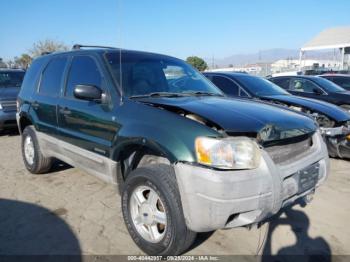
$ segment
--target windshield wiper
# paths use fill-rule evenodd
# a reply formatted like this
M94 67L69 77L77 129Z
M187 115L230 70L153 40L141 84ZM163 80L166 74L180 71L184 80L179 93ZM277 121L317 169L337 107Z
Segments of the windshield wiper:
M149 94L137 95L130 96L129 98L133 99L134 98L140 98L159 97L176 97L195 96L224 96L224 95L217 93L213 93L201 91L190 91L188 92L177 93L171 92L154 92Z
M225 95L218 93L214 93L202 91L188 91L190 92L185 92L181 94L187 95L206 96L219 96L221 97Z
M164 92L154 92L152 93L140 95L135 95L128 97L131 98L139 98L156 97L182 97L185 95L181 93Z

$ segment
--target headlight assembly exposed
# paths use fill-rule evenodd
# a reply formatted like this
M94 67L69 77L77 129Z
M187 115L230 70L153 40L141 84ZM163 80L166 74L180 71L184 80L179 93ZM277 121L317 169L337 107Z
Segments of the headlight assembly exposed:
M205 165L223 169L253 169L258 167L260 163L261 156L261 152L259 147L257 143L249 138L245 137L228 138L220 139L205 137L198 137L195 142L195 149L198 163Z
M335 123L335 122L326 116L318 113L313 113L311 114L316 121L320 127L326 128L330 128L334 127Z

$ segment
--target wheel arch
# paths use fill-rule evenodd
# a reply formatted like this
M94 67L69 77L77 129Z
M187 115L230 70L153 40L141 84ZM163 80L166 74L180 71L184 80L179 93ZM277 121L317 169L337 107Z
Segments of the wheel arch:
M24 130L27 126L34 125L34 123L31 117L27 114L23 112L21 112L20 114L19 112L18 123L18 128L21 134L22 134Z

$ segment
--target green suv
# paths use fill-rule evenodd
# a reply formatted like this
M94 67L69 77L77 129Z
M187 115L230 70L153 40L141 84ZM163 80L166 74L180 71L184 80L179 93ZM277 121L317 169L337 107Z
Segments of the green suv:
M197 71L181 60L168 56L150 53L109 48L85 48L76 45L73 51L43 55L34 61L27 72L18 99L17 119L22 139L22 153L26 168L33 174L48 172L54 159L59 159L117 186L122 198L122 210L126 226L135 243L147 254L158 255L176 255L185 252L194 241L196 233L256 224L301 198L308 198L329 174L329 161L326 147L315 122L307 116L287 109L253 101L229 98Z

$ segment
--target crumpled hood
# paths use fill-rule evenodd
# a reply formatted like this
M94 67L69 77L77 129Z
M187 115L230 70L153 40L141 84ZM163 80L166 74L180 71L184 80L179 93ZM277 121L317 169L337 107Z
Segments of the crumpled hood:
M228 133L238 135L253 134L257 135L264 131L269 134L269 138L261 138L265 141L281 139L293 137L311 133L317 129L315 122L310 118L304 115L287 110L262 103L239 99L224 97L183 97L179 98L144 98L137 100L143 103L172 108L182 109L188 112L195 114L216 124L222 128Z
M20 89L19 87L0 87L0 100L16 100Z
M263 98L281 102L283 103L283 102L297 106L301 106L306 108L312 110L316 111L329 117L338 122L342 122L350 120L350 114L349 114L337 106L326 102L314 99L307 98L290 95L276 95L272 96L264 96Z

